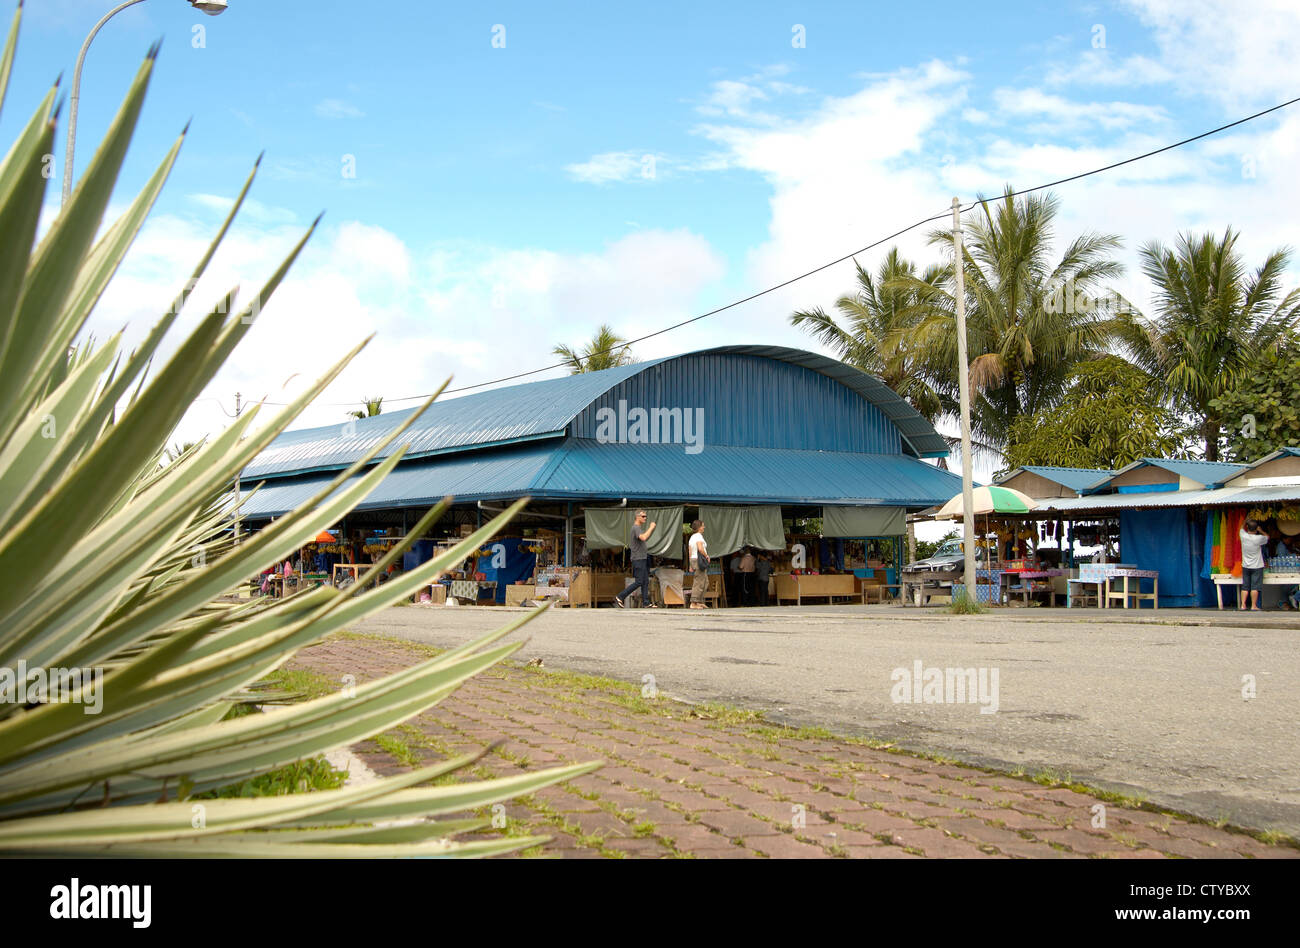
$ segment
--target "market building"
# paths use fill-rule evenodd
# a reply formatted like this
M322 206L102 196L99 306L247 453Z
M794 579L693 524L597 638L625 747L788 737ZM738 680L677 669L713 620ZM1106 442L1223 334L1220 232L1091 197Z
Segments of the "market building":
M779 602L819 597L863 600L863 586L892 584L904 557L905 515L941 503L960 490L960 478L926 460L946 457L949 445L915 409L874 376L813 352L770 346L742 345L720 347L593 372L521 384L435 402L398 441L410 447L395 470L338 526L336 544L318 544L307 553L363 562L401 537L426 509L447 495L456 500L436 531L408 554L413 564L489 519L509 500L532 498L526 512L511 523L506 562L484 556L472 570L501 602L523 599L539 582L579 589L574 598L593 604L608 601L626 576L624 549L634 511L643 507L660 526L649 550L666 571L659 576L663 601L679 600L687 523L702 518L715 568L744 547L766 552L774 575L768 587ZM414 409L283 434L242 473L241 493L260 487L241 507L244 524L254 528L308 500L410 415ZM719 601L735 601L721 572L709 591Z
M1025 493L1035 504L1028 512L977 519L977 544L990 553L980 575L980 601L1007 602L1017 594L1024 600L1146 607L1221 607L1236 603L1242 567L1238 533L1247 518L1259 521L1270 537L1261 603L1265 609L1294 605L1300 583L1300 448L1286 447L1249 464L1144 457L1116 471L1034 466L1016 468L996 478L995 484ZM1092 550L1085 559L1078 555L1080 548Z

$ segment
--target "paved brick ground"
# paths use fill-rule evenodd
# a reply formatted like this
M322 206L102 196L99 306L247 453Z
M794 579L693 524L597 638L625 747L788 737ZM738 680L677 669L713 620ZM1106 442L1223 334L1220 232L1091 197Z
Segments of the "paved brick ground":
M830 857L1105 858L1294 858L1300 851L1169 815L1105 804L1105 828L1093 828L1097 798L1019 779L871 748L861 743L809 735L661 699L645 700L634 685L518 666L501 666L477 677L430 711L375 741L358 744L352 750L382 776L505 740L466 779L518 773L563 763L605 760L602 770L505 806L511 832L551 835L551 843L528 854L582 858L826 858ZM290 665L339 681L345 673L364 681L406 667L428 654L398 642L343 637L303 650Z

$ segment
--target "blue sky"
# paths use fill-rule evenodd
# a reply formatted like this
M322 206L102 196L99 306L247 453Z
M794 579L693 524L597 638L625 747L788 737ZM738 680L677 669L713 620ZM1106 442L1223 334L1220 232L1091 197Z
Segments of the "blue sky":
M1300 59L1300 13L1272 0L1244 9L1203 0L1041 4L700 3L442 5L391 0L369 3L232 0L224 16L203 17L182 0L148 0L114 18L93 43L83 81L77 164L84 167L150 41L163 37L162 54L118 199L126 202L191 115L195 122L162 200L91 326L100 336L128 321L137 338L174 293L259 151L268 153L247 211L199 292L213 300L234 281L250 288L269 274L309 221L323 208L326 223L236 358L182 427L184 438L221 426L234 394L280 400L373 329L380 335L303 420L316 425L339 419L345 401L426 393L450 373L460 386L548 364L552 345L585 341L602 321L634 337L782 280L976 194L1036 184L1170 142L1295 95L1293 63ZM1122 234L1130 266L1142 241L1174 239L1179 230L1239 226L1250 259L1292 238L1283 208L1300 197L1293 173L1300 118L1288 114L1088 183L1061 187L1063 237L1091 229ZM110 0L30 0L0 132L7 141L58 73L70 78L79 44ZM829 304L853 283L847 263L822 276L636 348L645 358L738 340L816 347L786 322L792 309ZM921 230L899 244L922 263L934 258ZM1147 289L1132 268L1119 289L1142 303Z

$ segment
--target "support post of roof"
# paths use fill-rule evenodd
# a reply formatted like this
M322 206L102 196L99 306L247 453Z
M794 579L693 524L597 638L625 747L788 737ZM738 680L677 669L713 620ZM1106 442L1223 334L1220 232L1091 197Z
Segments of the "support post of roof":
M569 500L566 504L565 531L564 552L564 565L568 567L572 566L572 537L573 515L573 502Z
M954 195L952 202L955 285L955 304L957 329L962 469L964 580L968 600L978 602L978 591L976 585L976 557L974 539L973 482L971 443L969 372L964 293L964 261L959 200Z

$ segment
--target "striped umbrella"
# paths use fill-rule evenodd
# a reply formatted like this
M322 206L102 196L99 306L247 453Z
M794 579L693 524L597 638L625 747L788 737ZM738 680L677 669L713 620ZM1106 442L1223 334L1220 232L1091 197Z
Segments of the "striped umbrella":
M1039 506L1034 500L1023 493L1013 489L997 486L986 486L973 489L973 515L1004 514L1023 514ZM962 494L958 494L943 506L935 515L935 519L961 519L964 514Z

